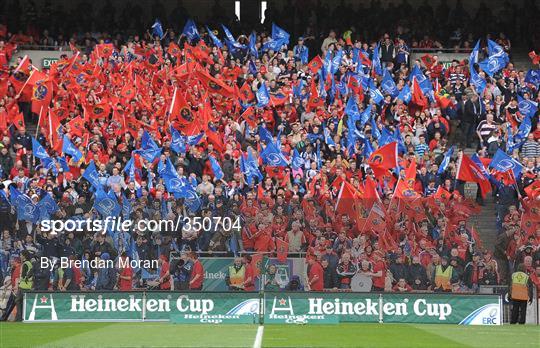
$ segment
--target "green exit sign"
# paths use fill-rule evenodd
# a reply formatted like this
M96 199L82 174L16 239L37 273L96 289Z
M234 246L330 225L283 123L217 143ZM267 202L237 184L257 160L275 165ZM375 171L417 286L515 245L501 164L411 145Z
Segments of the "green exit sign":
M53 63L57 62L60 59L56 58L43 58L42 61L42 67L46 69L49 69Z

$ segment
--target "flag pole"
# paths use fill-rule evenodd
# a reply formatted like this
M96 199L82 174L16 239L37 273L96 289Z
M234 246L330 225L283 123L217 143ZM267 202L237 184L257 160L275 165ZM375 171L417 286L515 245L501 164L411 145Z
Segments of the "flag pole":
M39 126L41 122L41 119L43 110L43 106L41 106L39 114L37 128L36 126L35 138L37 138L39 131Z

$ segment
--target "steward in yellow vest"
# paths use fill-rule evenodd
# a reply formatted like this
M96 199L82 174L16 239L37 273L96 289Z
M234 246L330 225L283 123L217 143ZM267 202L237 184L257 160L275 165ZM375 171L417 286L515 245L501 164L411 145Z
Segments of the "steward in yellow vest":
M229 290L236 291L240 291L244 290L244 282L246 270L245 266L244 266L242 258L236 257L233 265L229 266L228 273L227 278L226 276L226 281L229 287Z
M22 262L21 269L20 277L19 278L18 289L16 297L17 312L16 315L16 321L22 321L24 296L24 293L32 290L33 284L33 269L31 255L27 250L23 250L20 257Z
M434 274L434 278L433 282L435 291L439 291L450 292L452 291L452 279L454 276L454 271L453 266L449 265L446 256L441 259L441 264L436 266Z
M521 263L518 267L517 271L512 274L510 287L509 290L509 296L511 300L512 307L510 324L515 324L519 322L519 324L525 324L526 319L527 303L532 303L533 291L533 287L532 282L529 276L525 271L525 266Z

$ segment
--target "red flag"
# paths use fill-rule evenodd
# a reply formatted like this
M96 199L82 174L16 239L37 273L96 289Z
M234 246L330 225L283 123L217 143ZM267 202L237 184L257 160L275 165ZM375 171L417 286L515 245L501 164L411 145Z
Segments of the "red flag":
M308 64L307 67L313 75L317 73L322 67L323 66L323 62L320 56L318 55L312 59Z
M287 260L289 245L290 244L280 238L276 238L276 242L277 260L280 262L286 262Z
M25 125L24 118L23 114L20 112L18 112L14 114L13 113L11 121L15 126L18 130L20 130L25 129Z
M356 206L360 206L360 202L359 199L360 195L359 191L355 189L353 185L346 181L342 181L340 189L336 202L335 209L336 213L341 214L346 214L350 216L356 216Z
M382 176L387 172L385 171L392 169L396 167L398 162L397 147L397 142L392 142L381 147L372 153L368 161L368 163L374 172L377 177Z
M114 47L112 43L107 43L109 44L97 44L95 47L95 51L97 55L98 58L105 58L105 59L109 58L112 54L114 50Z
M421 56L421 60L428 69L430 69L434 62L433 56L427 53L425 55Z
M38 71L34 71L26 83L32 87L32 112L39 114L41 108L48 107L52 99L53 89L53 83L48 78L48 76Z
M191 108L178 88L175 88L174 90L170 108L168 114L168 120L173 121L178 120L179 123L186 125L192 123L195 118Z
M122 89L120 94L123 98L128 99L130 100L134 98L137 93L137 89L136 88L131 81L129 83L128 81Z
M414 199L420 197L421 195L415 191L414 186L415 188L416 177L417 173L416 172L416 161L413 159L412 163L407 167L404 179L400 179L397 184L395 190L394 196L397 198L406 199Z
M257 127L257 121L254 108L253 107L249 107L241 114L241 118L243 118L249 126L249 127L253 128Z
M255 97L254 94L249 83L245 82L242 86L239 91L239 98L245 103L247 103L251 101L256 98Z
M220 137L219 133L214 132L210 130L207 130L206 133L207 140L208 142L213 144L216 150L220 152L224 151L224 145L222 140Z
M70 121L66 124L69 128L69 132L73 135L78 135L76 136L82 137L86 130L85 129L84 120L80 117L75 117Z
M93 105L87 105L83 106L83 108L85 112L85 119L90 119L107 118L110 113L111 109L109 104L108 101L101 101L100 103Z
M325 104L325 100L319 96L319 93L317 89L316 83L313 81L311 82L310 91L310 96L308 102L308 106L311 110L312 109L326 105Z
M418 83L414 77L413 80L413 86L412 97L411 102L416 105L421 107L422 109L426 108L429 104L427 99L423 93Z
M479 168L477 164L470 159L467 155L463 154L462 158L458 166L457 175L457 179L459 180L478 183L480 186L481 192L484 197L487 193L491 191L491 185L487 176L483 173L481 168Z
M257 277L260 275L260 271L262 267L262 263L264 258L264 254L260 253L255 253L257 254L252 255L251 266L252 264L253 273L253 277Z
M530 199L536 199L540 194L540 182L539 180L535 180L532 184L528 185L524 190L527 195Z
M372 207L368 216L362 229L363 231L368 232L373 231L377 233L381 232L386 229L386 223L385 218L386 214L382 205L378 203L374 203Z
M196 75L203 86L211 93L217 93L227 97L234 97L235 93L233 88L227 85L222 81L213 77L207 73L203 71L196 71Z

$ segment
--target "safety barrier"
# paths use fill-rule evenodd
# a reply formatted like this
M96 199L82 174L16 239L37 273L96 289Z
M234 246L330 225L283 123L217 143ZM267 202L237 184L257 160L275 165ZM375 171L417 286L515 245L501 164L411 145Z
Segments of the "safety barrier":
M48 322L135 321L169 321L177 323L230 323L301 324L312 323L329 324L343 322L401 323L442 323L468 325L502 325L502 298L497 295L415 294L387 293L332 293L310 292L161 292L142 291L137 292L29 292L25 294L23 312L25 322Z

